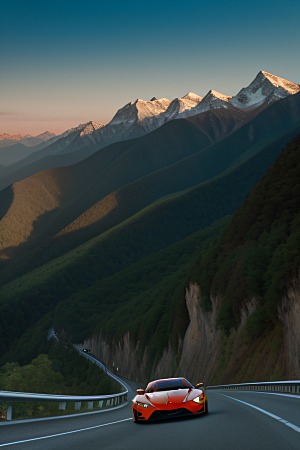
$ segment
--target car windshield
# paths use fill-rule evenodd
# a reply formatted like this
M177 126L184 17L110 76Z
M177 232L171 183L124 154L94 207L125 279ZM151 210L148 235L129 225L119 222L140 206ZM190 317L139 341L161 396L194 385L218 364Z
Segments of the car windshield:
M145 393L150 393L164 391L182 389L191 388L193 387L187 380L183 379L171 379L169 380L154 381L150 383L149 383L146 389Z

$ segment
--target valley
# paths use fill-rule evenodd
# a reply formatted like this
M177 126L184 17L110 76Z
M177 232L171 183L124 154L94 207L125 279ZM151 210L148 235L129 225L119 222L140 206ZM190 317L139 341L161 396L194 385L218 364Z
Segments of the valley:
M262 71L247 88L242 88L236 96L226 96L211 89L203 98L193 93L171 100L154 98L147 102L139 99L122 106L107 125L94 122L86 123L30 148L34 150L23 158L11 155L11 163L0 153L0 303L1 326L0 365L10 362L28 364L47 349L45 339L49 326L53 326L63 342L82 343L110 369L117 363L122 375L135 381L181 374L194 382L198 377L210 384L292 379L300 376L298 321L299 299L299 204L300 100L299 85ZM24 137L15 144L1 147L1 151L19 150Z

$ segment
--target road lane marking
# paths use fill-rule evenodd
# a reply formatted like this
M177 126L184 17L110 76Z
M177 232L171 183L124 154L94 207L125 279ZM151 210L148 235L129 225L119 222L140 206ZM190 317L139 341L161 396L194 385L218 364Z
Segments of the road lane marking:
M284 419L280 418L280 417L273 414L267 411L249 403L245 402L235 398L229 396L224 394L219 393L219 395L221 395L234 400L241 403L253 408L279 421L285 425L293 429L299 433L300 433L300 428L295 425L290 423Z
M24 443L46 439L76 433L80 432L94 429L102 427L119 423L127 421L132 420L132 418L126 418L128 419L124 419L117 421L113 422L99 425L82 429L75 430L47 436L45 436L18 441L8 443L0 444L0 447L2 447L17 444Z

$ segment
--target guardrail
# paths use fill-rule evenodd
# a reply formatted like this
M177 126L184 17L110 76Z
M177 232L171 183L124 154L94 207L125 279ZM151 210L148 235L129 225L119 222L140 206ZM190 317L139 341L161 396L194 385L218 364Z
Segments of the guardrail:
M107 373L112 378L116 380L123 387L124 391L116 394L105 395L83 396L60 395L33 393L5 391L0 391L0 401L11 402L59 402L59 410L66 410L66 402L75 402L75 410L81 410L81 402L88 402L88 409L94 409L94 401L98 402L97 408L101 409L103 408L119 406L127 401L128 387L124 381L108 370L106 368L102 363L91 356L81 352L85 356ZM9 406L7 410L7 415L6 420L12 420L12 406Z
M269 392L273 392L285 394L290 393L297 395L300 395L300 383L299 379L294 381L286 381L268 382L246 383L225 385L209 386L205 388L208 390L239 390L248 391Z

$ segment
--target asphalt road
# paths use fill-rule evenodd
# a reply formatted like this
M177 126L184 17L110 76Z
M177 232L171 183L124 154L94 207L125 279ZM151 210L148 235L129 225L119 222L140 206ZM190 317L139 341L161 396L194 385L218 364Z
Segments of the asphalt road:
M205 449L220 450L300 450L300 398L287 397L270 394L231 391L208 391L209 409L209 414L194 418L186 418L139 424L133 424L131 410L131 400L126 406L114 411L76 417L35 422L9 424L0 427L0 449L5 448L28 450L81 450L85 449L92 450L170 450ZM129 394L129 399L135 395L133 389ZM133 383L129 383L134 390L137 386Z

